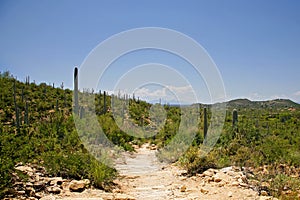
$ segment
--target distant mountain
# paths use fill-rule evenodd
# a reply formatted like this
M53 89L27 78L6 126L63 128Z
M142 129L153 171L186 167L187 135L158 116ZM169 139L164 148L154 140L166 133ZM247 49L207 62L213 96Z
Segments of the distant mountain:
M241 107L246 107L259 108L263 107L278 108L300 108L300 104L296 103L289 99L278 99L262 101L251 101L248 99L234 99L236 100L232 100L227 103L227 106L232 107L238 108Z

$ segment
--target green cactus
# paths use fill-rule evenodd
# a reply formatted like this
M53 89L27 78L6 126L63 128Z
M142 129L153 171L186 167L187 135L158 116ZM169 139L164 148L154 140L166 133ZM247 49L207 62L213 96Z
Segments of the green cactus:
M232 125L235 126L237 125L238 119L238 113L236 109L233 110L232 119Z
M80 119L82 119L83 118L85 114L85 110L84 107L81 106L80 109Z
M79 68L75 67L74 72L74 113L77 114L78 114L79 110L79 106L78 95L78 69Z
M25 84L28 85L29 85L30 81L30 77L28 76L26 76L25 80Z
M67 106L67 103L66 90L64 90L64 108L68 107Z
M25 124L29 126L29 115L28 102L26 97L26 101L25 99L26 102L25 107L25 113L24 120Z
M24 87L22 87L21 96L21 101L24 102Z
M19 110L16 99L16 81L14 81L13 90L14 103L16 116L16 124L17 130L19 133L20 129L20 123Z
M99 90L99 105L100 109L98 110L101 110L101 90Z
M208 128L207 113L207 109L208 108L204 107L204 139L206 139L207 135Z
M56 112L60 111L59 110L59 102L57 98L56 100Z
M103 97L104 95L104 100L103 113L106 113L107 109L106 108L106 92L104 90Z
M122 108L122 124L124 124L125 112L125 103L124 101Z

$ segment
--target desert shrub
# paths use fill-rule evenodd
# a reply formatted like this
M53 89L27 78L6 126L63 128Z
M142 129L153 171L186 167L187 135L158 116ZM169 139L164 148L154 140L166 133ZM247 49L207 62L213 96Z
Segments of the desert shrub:
M281 196L285 198L286 199L292 197L297 197L296 194L297 196L296 190L300 189L300 180L296 178L290 177L284 174L277 174L272 180L270 184L271 189L272 187L272 192L274 196ZM283 190L284 191L288 191L288 190L293 191L288 193L290 194L284 194Z
M180 156L179 162L181 165L182 166L187 170L188 174L192 174L201 173L210 168L216 168L217 166L215 158L210 154L205 155L196 147L191 147L181 158Z

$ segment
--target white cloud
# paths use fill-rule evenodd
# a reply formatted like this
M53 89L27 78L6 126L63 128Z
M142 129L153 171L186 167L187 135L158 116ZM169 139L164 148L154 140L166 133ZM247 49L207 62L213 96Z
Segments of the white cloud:
M250 94L249 97L250 100L258 101L262 100L266 100L267 99L266 96L263 95L257 92L254 92Z
M300 91L296 91L298 92L293 93L293 97L294 96L300 97Z
M291 100L293 100L295 102L300 103L300 91L298 91L294 92L291 96Z
M153 90L150 89L145 87L135 90L135 96L140 98L151 102L155 101L157 102L161 99L163 103L180 103L178 102L185 104L190 103L194 103L196 102L194 93L192 88L190 84L185 86L167 86L159 88L157 88Z

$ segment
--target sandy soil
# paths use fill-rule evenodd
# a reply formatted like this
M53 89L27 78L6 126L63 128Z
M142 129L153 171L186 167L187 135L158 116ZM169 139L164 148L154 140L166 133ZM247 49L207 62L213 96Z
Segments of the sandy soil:
M145 145L138 149L137 148L137 153L133 154L126 153L122 159L118 161L116 167L120 173L119 183L121 186L121 192L142 200L155 200L172 199L176 200L193 199L214 199L218 200L223 199L263 199L258 197L258 193L246 187L237 186L233 186L229 184L217 184L213 182L207 183L202 176L187 177L183 175L185 171L174 165L163 164L158 162L155 155L156 150L152 150L146 145Z

